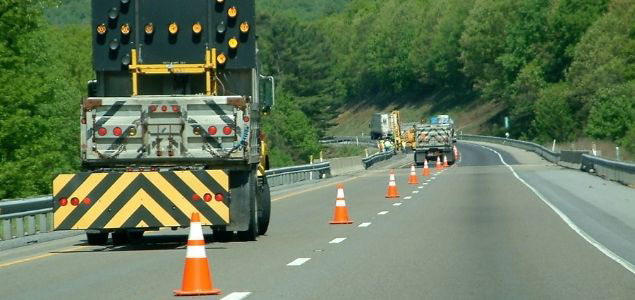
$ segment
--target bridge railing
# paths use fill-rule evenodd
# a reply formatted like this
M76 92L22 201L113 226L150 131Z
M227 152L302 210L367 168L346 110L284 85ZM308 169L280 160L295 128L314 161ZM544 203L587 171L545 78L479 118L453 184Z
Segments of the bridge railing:
M329 162L323 162L323 163L300 165L267 170L265 173L270 187L272 187L304 181L326 178L331 176L331 167Z
M474 135L462 134L457 137L461 140L470 141L486 142L507 145L533 152L541 156L550 162L581 170L587 172L594 173L604 178L622 183L631 186L635 185L635 164L627 162L611 160L587 154L590 151L580 150L565 150L558 152L554 152L541 145L529 142L510 139L497 137Z
M33 235L37 233L49 232L52 228L52 198L49 194L37 197L0 202L0 227L3 227L0 231L0 239L5 240L17 237L22 237L26 235Z

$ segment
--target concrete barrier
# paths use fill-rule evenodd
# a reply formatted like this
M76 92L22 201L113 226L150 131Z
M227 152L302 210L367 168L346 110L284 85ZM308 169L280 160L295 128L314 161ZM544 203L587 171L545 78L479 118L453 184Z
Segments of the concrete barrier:
M558 164L566 167L576 169L581 169L582 154L590 154L590 151L586 150L562 150L560 153L560 159Z
M364 170L364 165L362 162L362 156L354 156L352 157L338 158L330 159L328 160L330 164L331 170L331 175L335 176L359 171Z

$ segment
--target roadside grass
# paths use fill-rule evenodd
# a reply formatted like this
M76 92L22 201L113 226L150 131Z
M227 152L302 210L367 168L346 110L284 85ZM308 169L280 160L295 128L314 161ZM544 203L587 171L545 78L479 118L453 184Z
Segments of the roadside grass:
M378 151L376 147L369 147L353 145L338 145L336 146L329 146L324 148L323 157L324 159L345 157L360 156L364 157L367 149L369 154L370 155Z
M566 150L587 150L591 151L595 145L597 156L612 160L616 160L616 148L617 144L611 141L605 140L595 140L591 138L584 137L572 142L560 142L556 141L555 151ZM624 148L620 147L620 161L635 162L635 154L628 151ZM542 145L546 147L551 150L553 143L546 143Z

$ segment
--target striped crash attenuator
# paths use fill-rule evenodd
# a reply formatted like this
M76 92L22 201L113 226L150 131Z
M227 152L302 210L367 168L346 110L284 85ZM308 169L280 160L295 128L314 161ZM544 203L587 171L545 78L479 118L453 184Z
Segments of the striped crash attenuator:
M202 225L225 225L229 223L229 212L228 201L229 181L227 173L221 170L203 170L199 171L139 172L118 172L63 174L56 177L53 183L54 228L58 230L73 229L100 229L189 226L189 218L193 212L200 212ZM214 196L220 192L223 196L223 201L215 201ZM60 206L61 198L67 198L67 205ZM70 202L74 197L80 202L76 206ZM205 201L205 194L211 195L211 201Z

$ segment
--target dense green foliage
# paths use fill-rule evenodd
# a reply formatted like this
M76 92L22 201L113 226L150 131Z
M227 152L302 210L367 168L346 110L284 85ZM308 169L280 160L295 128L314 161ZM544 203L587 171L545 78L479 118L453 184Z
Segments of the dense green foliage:
M504 104L507 109L491 121L499 125L503 116L511 116L511 137L548 141L565 141L585 136L613 141L635 152L635 2L631 0L446 0L258 0L257 33L262 72L277 78L277 107L263 120L272 149L272 166L307 162L309 155L317 155L321 149L317 141L342 107L364 103L385 106L404 99L414 101L442 94L431 109L440 112L452 106L493 101ZM76 170L79 166L78 151L78 102L85 93L85 82L92 77L90 58L89 0L0 0L0 198L49 193L51 180L56 173ZM501 134L500 126L494 126L492 133Z
M275 32L265 39L270 56L263 60L266 69L282 79L284 88L291 95L310 99L298 102L300 107L321 129L328 125L326 114L344 105L368 102L382 107L404 98L415 102L434 94L448 95L434 103L433 110L439 111L468 102L497 102L505 105L506 110L491 121L500 124L504 115L511 118L511 137L549 141L553 139L566 141L585 136L601 139L609 139L632 149L635 124L633 89L635 46L635 3L631 0L457 0L443 1L421 0L354 0L336 13L317 18L294 19L293 14L271 13L263 17ZM503 134L498 126L494 134Z
M78 104L84 92L86 81L91 77L90 48L90 34L88 28L42 26L41 12L45 3L41 1L4 0L0 2L0 33L0 70L0 172L0 198L6 198L46 193L50 191L52 179L58 173L76 170L79 165L79 130L78 125L79 108Z

